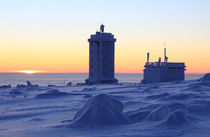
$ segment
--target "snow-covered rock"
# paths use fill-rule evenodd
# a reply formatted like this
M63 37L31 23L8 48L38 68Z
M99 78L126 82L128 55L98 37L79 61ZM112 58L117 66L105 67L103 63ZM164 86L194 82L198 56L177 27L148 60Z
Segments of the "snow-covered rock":
M31 85L33 84L29 81L26 81L27 85L21 84L19 84L15 87L18 88L34 88L35 87L36 88L40 86L36 85Z
M79 126L87 125L91 126L98 125L107 125L124 124L128 122L128 121L124 115L122 114L123 108L124 108L122 103L114 98L114 97L104 94L100 94L100 95L95 96L88 100L86 104L76 113L74 119L73 118L74 124L72 125L81 125Z
M7 85L2 85L1 84L0 89L4 89L11 88L11 85L9 84Z

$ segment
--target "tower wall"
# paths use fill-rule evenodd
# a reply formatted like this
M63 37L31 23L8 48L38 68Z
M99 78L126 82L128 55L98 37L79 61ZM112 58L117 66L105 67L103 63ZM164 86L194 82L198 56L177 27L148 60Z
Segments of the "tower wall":
M100 55L99 50L99 42L90 42L89 45L89 79L91 79L91 81L97 81L100 76L99 67L99 53Z
M114 60L115 54L114 54L116 38L115 40L114 36L110 33L104 33L103 31L101 32L96 32L96 34L95 35L91 35L91 37L92 38L88 39L89 43L89 78L85 81L88 83L115 83L117 82L117 78L116 80L114 74Z

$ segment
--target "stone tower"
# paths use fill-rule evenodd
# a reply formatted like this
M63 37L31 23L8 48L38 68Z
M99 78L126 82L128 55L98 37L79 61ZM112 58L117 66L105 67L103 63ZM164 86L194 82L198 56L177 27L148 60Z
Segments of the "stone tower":
M89 77L86 81L86 83L90 84L99 83L117 83L118 81L119 80L115 79L114 64L115 55L114 54L115 48L115 44L116 40L112 34L110 33L105 33L104 30L104 26L103 23L100 27L100 32L97 31L96 34L92 35L91 36L88 40L89 44Z

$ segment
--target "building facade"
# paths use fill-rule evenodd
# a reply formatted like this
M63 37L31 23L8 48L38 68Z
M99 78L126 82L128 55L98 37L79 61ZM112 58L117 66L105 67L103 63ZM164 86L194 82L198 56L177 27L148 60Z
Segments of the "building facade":
M166 57L166 48L164 51L165 57L164 62L161 62L161 58L160 57L158 62L149 62L149 53L147 53L147 61L144 67L145 67L144 72L144 77L142 81L142 83L146 84L147 83L155 83L164 82L179 81L183 81L185 78L185 65L184 63L168 62L168 57Z

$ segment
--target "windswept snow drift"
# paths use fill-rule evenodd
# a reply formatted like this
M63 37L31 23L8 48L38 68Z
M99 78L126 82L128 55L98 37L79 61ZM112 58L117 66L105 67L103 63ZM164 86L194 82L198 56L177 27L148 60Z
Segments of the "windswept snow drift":
M122 103L114 98L114 97L104 94L100 94L100 95L95 96L88 100L86 104L76 113L74 119L73 118L74 124L72 125L80 125L78 126L87 125L108 125L123 124L128 123L127 119L124 117L122 113L123 109L124 108Z
M155 121L161 121L165 123L170 125L179 124L183 124L188 122L186 111L186 106L180 103L176 103L176 102L174 103L168 103L161 105L152 111L148 116L148 120Z
M54 90L50 90L45 93L41 94L39 94L35 97L38 98L51 98L64 96L69 94L65 92L60 92L59 90L55 89Z
M207 82L203 82L195 80L190 80L177 83L173 82L142 85L131 84L123 84L91 85L56 86L53 87L41 86L32 90L27 90L31 87L23 87L0 88L0 136L9 136L7 137L18 136L55 137L62 136L99 137L125 137L140 136L155 137L159 136L174 137L207 137L210 133L210 108L210 87Z
M205 74L201 79L201 82L210 82L210 73Z

